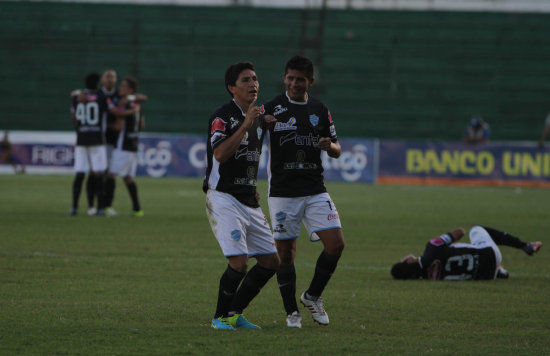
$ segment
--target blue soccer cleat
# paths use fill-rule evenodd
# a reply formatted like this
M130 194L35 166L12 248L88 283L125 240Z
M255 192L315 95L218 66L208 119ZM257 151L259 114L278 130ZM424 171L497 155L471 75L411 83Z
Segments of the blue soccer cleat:
M222 330L235 330L235 329L230 323L228 319L229 318L218 317L220 318L216 318L212 319L211 326L213 329Z
M232 316L227 318L230 323L233 327L240 328L257 329L261 329L260 327L247 321L245 317L241 314L236 314Z

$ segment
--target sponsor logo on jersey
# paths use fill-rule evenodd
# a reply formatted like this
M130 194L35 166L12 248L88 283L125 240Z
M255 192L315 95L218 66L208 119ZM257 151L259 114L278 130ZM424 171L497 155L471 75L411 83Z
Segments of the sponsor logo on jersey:
M238 120L237 120L232 117L230 119L230 128L232 129L239 125L240 124Z
M238 149L235 153L235 159L237 160L241 158L242 157L246 157L246 160L251 162L255 162L259 161L261 153L261 151L257 148L252 151L249 150L248 147L243 147L242 149Z
M274 129L274 131L286 131L295 130L297 129L296 125L296 121L295 117L291 117L288 121L289 122L276 122Z
M282 106L282 105L278 105L274 107L273 115L276 116L289 110L288 109L288 108Z
M258 139L261 139L263 130L261 129L263 128L259 127L257 129L257 135Z
M225 132L226 126L226 122L220 118L218 117L216 117L212 123L211 128L211 134L212 134L217 131Z
M331 137L335 137L336 135L336 131L334 125L331 125L329 128Z
M241 237L241 232L238 230L235 230L231 231L231 237L234 241L238 241Z
M296 132L292 132L280 138L280 144L281 146L289 142L294 142L295 145L300 146L310 146L317 147L318 145L318 141L319 137L315 136L314 137L312 133L310 133L306 136L302 135L297 135Z
M313 126L317 126L319 123L319 117L317 115L313 114L309 116L309 120L310 122Z
M279 233L286 233L287 231L284 227L284 225L282 224L277 224L274 229L274 232Z
M244 136L241 142L241 145L248 145L249 141L248 143L248 131L247 131Z

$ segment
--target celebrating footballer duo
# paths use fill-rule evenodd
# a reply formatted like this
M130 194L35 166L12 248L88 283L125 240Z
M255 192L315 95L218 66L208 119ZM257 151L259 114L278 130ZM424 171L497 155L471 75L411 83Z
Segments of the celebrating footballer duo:
M112 207L115 185L115 179L117 175L122 177L125 183L132 201L133 209L132 214L137 217L144 216L138 198L136 182L132 179L136 176L137 162L138 132L144 128L144 117L139 103L148 100L145 95L137 93L137 80L131 77L124 78L116 90L117 74L113 69L104 70L101 78L102 88L99 89L100 76L94 72L86 76L84 90L77 90L72 93L72 103L71 110L73 122L76 128L77 138L75 150L75 178L73 182L73 193L71 215L78 215L78 202L83 181L87 173L89 174L86 186L88 205L88 215L109 216L115 216L116 212ZM94 205L94 198L97 198L97 209Z
M328 325L329 321L321 296L333 273L344 248L344 239L337 209L324 185L321 151L326 151L330 157L339 158L341 151L331 114L323 103L309 96L308 89L314 84L314 69L311 60L302 56L295 56L287 62L283 77L286 91L260 107L256 105L259 88L258 79L252 63L242 62L230 66L225 73L225 87L232 97L230 102L215 110L208 123L207 159L208 163L203 188L206 193L206 212L214 234L229 264L220 279L217 306L211 323L212 329L233 330L237 328L261 328L245 319L243 311L272 276L276 274L286 314L287 327L301 328L303 321L296 302L296 270L294 264L298 239L302 222L307 230L311 241L321 241L324 248L318 258L309 288L300 295L300 302L310 311L314 321L321 325ZM269 184L268 201L273 234L259 204L259 194L256 189L259 161L264 137L267 137L269 149ZM249 257L256 257L257 263L248 271Z

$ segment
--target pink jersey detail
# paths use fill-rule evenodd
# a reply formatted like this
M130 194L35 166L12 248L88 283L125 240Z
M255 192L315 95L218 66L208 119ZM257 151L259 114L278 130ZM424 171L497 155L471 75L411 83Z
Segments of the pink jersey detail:
M433 239L429 242L433 245L436 246L440 246L445 244L445 242L440 238L442 237L438 237Z

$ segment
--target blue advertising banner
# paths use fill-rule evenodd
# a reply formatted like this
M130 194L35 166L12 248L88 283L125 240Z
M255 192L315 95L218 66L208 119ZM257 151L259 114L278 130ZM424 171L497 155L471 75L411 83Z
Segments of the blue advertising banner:
M138 149L138 176L165 177L204 177L207 162L206 157L206 137L195 135L141 134ZM12 162L16 162L18 166L24 166L28 173L54 173L69 174L73 172L75 134L70 132L10 132ZM376 148L377 142L373 140L363 139L342 139L340 143L342 147L342 155L337 159L329 158L326 152L322 152L322 159L325 170L324 174L327 181L366 182L375 182L377 162ZM267 146L264 145L260 159L259 179L267 179ZM8 162L0 162L0 173L8 173L14 171Z
M426 142L380 141L380 153L379 175L378 182L407 182L414 183L424 179L431 183L444 182L484 184L490 183L501 184L520 184L524 183L539 184L550 183L550 152L546 149L540 149L532 143L527 144L515 143L491 143L480 145L467 145L460 143Z

